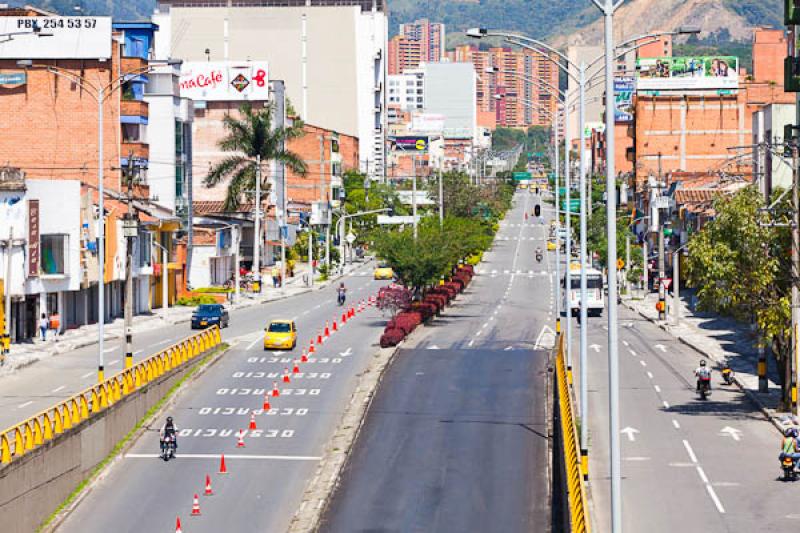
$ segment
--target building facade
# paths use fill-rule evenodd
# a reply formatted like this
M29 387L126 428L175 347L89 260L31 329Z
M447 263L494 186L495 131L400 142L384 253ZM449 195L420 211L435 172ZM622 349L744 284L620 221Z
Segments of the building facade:
M400 24L399 34L390 39L388 45L388 73L392 75L403 74L408 70L417 68L421 63L430 62L439 62L444 60L446 56L445 49L445 25L441 23L432 23L425 19L409 23Z

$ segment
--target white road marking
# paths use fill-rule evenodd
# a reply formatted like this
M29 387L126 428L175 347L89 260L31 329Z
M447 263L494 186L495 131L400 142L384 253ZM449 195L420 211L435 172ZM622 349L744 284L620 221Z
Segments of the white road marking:
M252 349L261 339L260 338L256 338L247 346L246 350L248 351Z
M654 385L654 388L657 393L661 393L661 389L658 385Z
M673 426L677 429L680 429L680 425L678 421L674 419L672 421Z
M637 355L637 354L634 350L630 349L629 352L632 356L636 357Z
M704 483L708 484L709 480L701 466L697 465L696 468L698 474L703 482Z
M627 347L629 346L629 344L626 340L622 340L623 345Z
M309 314L310 311L308 310L304 311L300 314L304 316L305 315Z
M623 429L620 432L624 434L628 437L629 442L634 442L635 440L635 435L639 433L639 430L636 429L631 427L627 427Z
M115 365L115 364L119 363L119 359L115 359L115 360L109 362L108 365L111 366Z
M80 377L83 379L87 378L93 375L94 373L94 371L90 371Z
M646 367L647 365L646 361L642 360L639 361L642 366Z
M661 402L663 403L661 404L665 407L664 408L668 409L670 408L670 404L665 400Z
M682 442L690 458L693 463L697 463L697 458L691 446L688 441L684 439Z
M740 439L741 430L736 429L729 426L727 426L720 431L723 436L727 436L732 438L733 440L738 442Z
M664 345L658 344L654 346L654 347L660 350L665 353L666 353L666 349Z
M143 350L138 350L134 352L133 355L138 355L144 352L143 351Z
M153 346L157 346L165 344L172 342L172 340L170 339L166 339L161 341L153 343Z
M226 459L240 460L270 460L293 461L318 461L323 458L319 456L292 456L270 455L250 455L235 454L231 455L224 455ZM175 459L220 459L220 454L190 454L178 453ZM153 458L160 459L160 454L143 454L127 453L124 458L141 459L151 459Z
M118 348L116 347L110 347L103 350L103 353L109 353L114 351Z
M21 409L22 408L27 407L27 406L32 404L34 402L32 401L27 401L27 402L20 404L17 407Z
M647 375L649 379L653 379L654 376L653 375L650 371L647 371Z
M713 488L710 484L706 484L706 488L715 505L717 509L720 514L725 514L725 510L715 492Z
M63 385L56 388L51 391L52 393L56 393L62 390L67 387L64 385Z

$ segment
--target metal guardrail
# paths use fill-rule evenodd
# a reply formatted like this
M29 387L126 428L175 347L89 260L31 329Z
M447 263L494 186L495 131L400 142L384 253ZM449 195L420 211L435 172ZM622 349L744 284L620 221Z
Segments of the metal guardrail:
M564 360L564 338L560 334L558 344L558 351L556 355L556 375L559 416L563 440L562 447L563 455L562 459L567 482L570 529L571 533L590 533L590 520L588 506L587 490L583 480L583 472L581 466L581 457L579 452L577 427L575 421L575 414L566 367Z
M201 332L192 335L137 363L130 368L126 369L19 423L0 432L0 465L5 465L22 456L115 404L123 398L175 368L179 367L210 349L220 344L221 340L220 331L216 325Z

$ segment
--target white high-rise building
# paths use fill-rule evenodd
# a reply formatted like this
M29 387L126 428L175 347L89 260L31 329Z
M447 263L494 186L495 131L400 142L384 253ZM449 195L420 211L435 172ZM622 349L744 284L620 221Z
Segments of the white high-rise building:
M156 36L156 58L169 57L186 61L268 61L270 80L284 80L288 97L293 107L306 122L342 133L358 137L362 169L373 176L384 175L386 114L385 109L386 53L388 30L388 20L383 0L258 0L233 3L216 0L159 0L152 21L160 26Z

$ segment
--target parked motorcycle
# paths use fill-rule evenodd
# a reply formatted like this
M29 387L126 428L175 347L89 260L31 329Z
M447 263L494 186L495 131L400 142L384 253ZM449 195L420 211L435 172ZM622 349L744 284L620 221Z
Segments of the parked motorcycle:
M175 435L165 435L161 442L161 458L165 461L175 458L176 447L177 448Z

